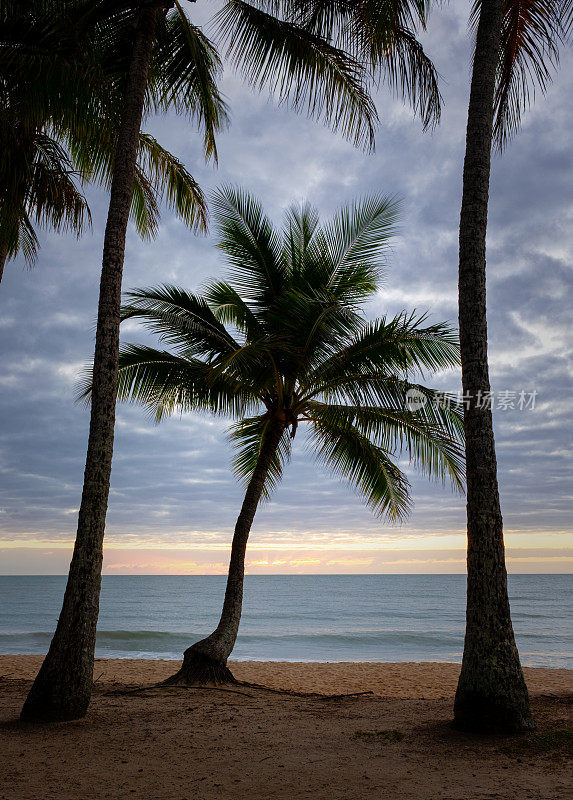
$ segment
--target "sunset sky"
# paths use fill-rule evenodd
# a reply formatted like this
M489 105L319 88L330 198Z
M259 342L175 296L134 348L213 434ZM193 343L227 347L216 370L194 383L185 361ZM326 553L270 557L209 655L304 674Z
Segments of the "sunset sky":
M488 242L490 365L496 407L504 393L536 392L534 408L494 410L509 571L517 572L573 572L572 363L573 158L570 138L573 127L573 54L568 50L546 99L540 96L505 155L494 159ZM404 216L388 265L385 285L367 312L373 317L405 310L429 311L432 321L456 321L457 231L471 52L465 3L450 3L433 12L424 42L442 77L444 114L437 130L423 134L419 120L382 88L377 103L381 121L375 154L365 154L326 128L271 103L267 94L255 95L227 68L222 83L231 110L232 126L219 137L219 168L202 163L201 137L190 123L174 117L149 120L145 127L182 160L206 190L229 181L256 193L277 223L285 205L308 198L326 219L339 205L369 191L400 195ZM0 574L67 573L77 518L89 419L86 407L74 401L78 377L93 349L97 295L107 200L104 192L88 190L95 228L78 242L71 236L42 235L39 265L29 272L20 261L7 263L0 296ZM230 540L242 490L232 475L225 420L195 415L173 418L157 426L138 407L119 407L105 552L105 573L225 573ZM410 519L400 527L375 518L356 495L315 463L300 435L282 485L257 514L246 561L249 573L461 572L465 571L465 499L409 471L415 505ZM170 282L198 291L208 278L224 276L226 266L211 237L195 236L165 210L159 235L153 243L143 242L129 229L124 288ZM458 391L458 373L437 375L432 384L440 390ZM215 4L201 0L188 8L195 21L204 22ZM145 340L135 322L124 328L123 341Z

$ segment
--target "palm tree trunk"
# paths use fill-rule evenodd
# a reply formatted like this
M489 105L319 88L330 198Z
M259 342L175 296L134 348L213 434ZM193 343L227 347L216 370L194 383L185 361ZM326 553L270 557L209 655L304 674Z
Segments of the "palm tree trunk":
M219 623L215 631L205 638L185 650L183 663L179 671L164 683L169 684L223 683L235 681L226 664L235 644L238 632L242 608L245 558L248 538L267 474L285 428L284 421L273 420L272 425L261 449L257 464L247 488L241 511L236 523L232 545L224 603Z
M121 289L126 234L133 188L138 144L149 65L155 30L157 9L155 5L143 4L134 37L133 52L126 84L123 111L116 152L108 215L104 241L94 362L92 403L88 446L76 540L62 609L50 648L23 707L21 718L33 721L75 719L85 715L91 696L96 629L99 606L103 545L113 449L118 366Z
M0 249L0 284L2 280L5 264L7 260L7 251L1 248Z
M486 287L486 236L496 72L501 36L503 0L482 0L471 86L467 128L459 243L459 319L463 388L466 405L464 424L466 445L467 497L467 533L468 537L466 633L461 673L455 699L455 723L458 728L477 731L516 731L533 727L529 706L529 700L513 632L508 598L502 520L497 479L497 468L491 411L481 400L490 389L487 353Z

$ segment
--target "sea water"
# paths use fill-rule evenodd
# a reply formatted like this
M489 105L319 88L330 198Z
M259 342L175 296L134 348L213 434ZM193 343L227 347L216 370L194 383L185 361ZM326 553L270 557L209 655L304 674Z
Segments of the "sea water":
M460 661L463 648L466 579L464 575L277 575L246 577L244 605L240 631L233 658L239 660L334 661ZM96 656L111 658L179 658L186 647L212 631L217 623L225 588L225 576L103 576ZM509 588L515 634L524 665L573 668L573 614L571 598L573 575L510 575ZM65 585L64 576L0 576L0 653L45 654L57 620Z

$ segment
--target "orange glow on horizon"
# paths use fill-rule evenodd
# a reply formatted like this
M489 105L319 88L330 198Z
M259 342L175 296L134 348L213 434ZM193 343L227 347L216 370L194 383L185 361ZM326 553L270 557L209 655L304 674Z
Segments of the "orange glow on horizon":
M337 547L314 549L304 545L297 550L274 545L261 547L260 543L253 543L247 552L246 574L345 574L400 573L464 573L466 556L464 547L446 548L432 548L430 536L424 548L383 547L377 550L357 547L353 550ZM104 574L183 574L194 575L225 574L228 566L229 546L196 548L162 547L120 547L106 546L104 556ZM0 574L66 574L71 556L71 543L56 544L37 543L32 547L0 546ZM573 550L566 547L515 547L507 546L507 562L509 571L530 573L549 572L560 573L573 571Z

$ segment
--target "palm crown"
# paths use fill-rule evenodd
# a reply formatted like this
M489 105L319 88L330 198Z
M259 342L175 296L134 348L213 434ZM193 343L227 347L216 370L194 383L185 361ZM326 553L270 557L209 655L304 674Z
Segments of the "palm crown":
M0 179L7 193L0 203L0 247L10 258L21 250L29 264L36 259L38 242L34 224L59 230L68 228L79 235L91 217L80 185L89 180L110 187L122 108L123 90L137 10L127 3L43 0L36 0L25 7L12 2L3 4L1 15L3 34L0 43L0 95L3 103L0 113ZM216 155L215 133L226 120L226 109L216 84L220 61L212 44L197 27L192 25L179 7L167 16L160 15L146 101L147 111L173 108L196 118L203 130L205 155ZM182 163L148 134L141 133L131 208L132 217L142 237L156 234L159 215L159 200L163 199L189 226L206 228L206 207L202 191Z
M424 127L430 127L440 122L441 102L437 70L416 37L417 29L426 27L430 6L429 0L351 0L256 0L257 7L281 16L284 20L318 38L325 39L362 65L375 83L384 82L397 95L410 104L422 120ZM258 21L255 11L243 7L250 5L238 0L229 3L219 16L235 34L233 42L236 52L244 48L254 52L262 50L254 34Z
M122 319L138 318L168 346L169 350L131 344L122 346L119 370L119 399L137 401L152 410L158 419L175 411L209 411L235 419L230 435L238 449L234 464L237 475L249 482L267 438L278 428L281 435L265 480L266 493L278 482L299 425L306 422L311 450L332 470L350 481L376 511L398 519L407 513L410 503L408 479L395 460L403 450L426 473L462 486L461 413L455 403L437 403L435 390L410 382L413 373L458 365L458 348L455 335L445 324L427 325L413 314L367 322L360 308L379 288L384 249L394 231L399 204L393 199L374 195L341 210L328 225L319 226L317 211L308 205L289 208L281 234L275 229L253 196L229 187L214 194L214 219L219 231L219 246L231 264L230 282L212 282L200 297L173 286L131 291ZM415 385L429 400L417 411L409 410L406 392Z
M425 28L430 5L428 0L351 0L254 0L250 3L239 0L229 0L215 18L221 34L229 43L229 56L243 67L249 65L248 77L255 82L279 61L293 62L286 75L296 75L297 63L287 51L277 59L278 47L272 55L271 44L278 30L296 30L302 42L303 33L308 41L326 42L345 57L343 63L351 59L365 71L374 82L384 81L393 92L409 102L426 127L435 125L440 119L441 105L437 71L416 37L417 28ZM338 86L332 85L331 97L337 97ZM353 116L356 111L346 104Z

